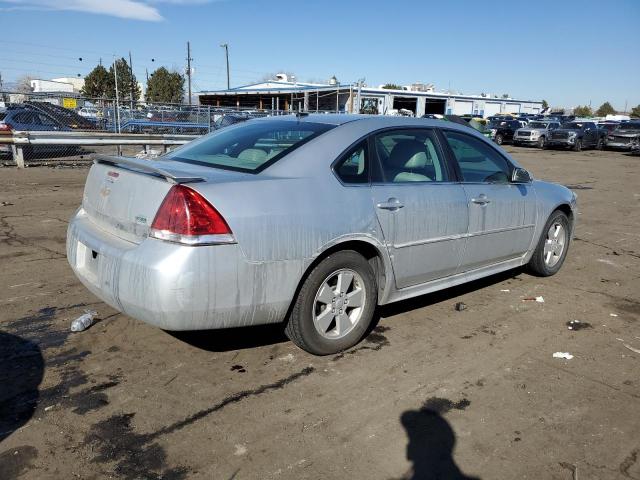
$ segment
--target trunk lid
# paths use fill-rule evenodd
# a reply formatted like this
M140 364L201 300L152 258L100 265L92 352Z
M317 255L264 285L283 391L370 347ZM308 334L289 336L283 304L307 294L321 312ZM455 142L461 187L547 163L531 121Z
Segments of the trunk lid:
M96 156L87 178L83 196L82 206L89 218L101 229L120 238L135 243L141 243L148 235L151 224L163 200L173 185L182 183L195 184L206 181L225 181L239 176L234 172L230 172L165 160L152 161L121 157Z

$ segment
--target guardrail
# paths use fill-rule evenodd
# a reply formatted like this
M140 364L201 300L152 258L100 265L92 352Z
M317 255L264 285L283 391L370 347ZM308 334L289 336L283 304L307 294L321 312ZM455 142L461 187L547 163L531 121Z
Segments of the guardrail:
M93 132L74 131L70 132L50 131L15 131L10 135L0 135L0 144L7 144L11 145L14 160L18 168L24 168L24 148L28 146L37 146L41 145L58 146L105 146L112 145L118 147L118 154L120 154L120 147L127 145L141 145L148 151L151 146L161 146L166 153L168 147L185 144L199 137L198 135L158 134L141 134L119 133Z

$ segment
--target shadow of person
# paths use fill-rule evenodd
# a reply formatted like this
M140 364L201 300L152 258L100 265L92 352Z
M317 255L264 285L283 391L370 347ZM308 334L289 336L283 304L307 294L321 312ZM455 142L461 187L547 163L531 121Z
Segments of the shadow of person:
M28 422L36 409L39 396L38 388L43 378L44 362L40 347L34 342L15 335L0 331L0 442Z
M406 411L402 414L400 420L407 433L409 441L407 448L407 459L412 462L412 470L402 478L406 480L480 480L476 477L471 477L462 473L455 463L452 455L455 444L455 434L447 421L436 411L428 409Z

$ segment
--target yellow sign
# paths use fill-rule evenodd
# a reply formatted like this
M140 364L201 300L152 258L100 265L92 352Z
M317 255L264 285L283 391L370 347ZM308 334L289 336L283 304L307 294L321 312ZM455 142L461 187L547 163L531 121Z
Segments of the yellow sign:
M63 98L63 107L66 108L75 109L77 106L77 100L74 98Z

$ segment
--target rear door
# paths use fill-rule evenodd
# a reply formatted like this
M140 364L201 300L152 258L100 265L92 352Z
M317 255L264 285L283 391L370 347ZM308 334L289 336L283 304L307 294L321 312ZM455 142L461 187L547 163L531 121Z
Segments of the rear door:
M444 130L443 135L451 155L457 164L468 203L469 215L469 226L464 254L460 271L468 271L521 256L529 250L534 232L536 217L536 202L535 191L531 184L512 184L510 180L513 167L507 159L492 145L480 138L457 131Z
M467 202L464 190L460 184L453 181L451 170L434 131L430 129L390 129L376 134L370 140L371 155L374 165L372 191L374 206L392 262L397 288L403 288L451 275L457 272L462 256L465 236L468 226Z

